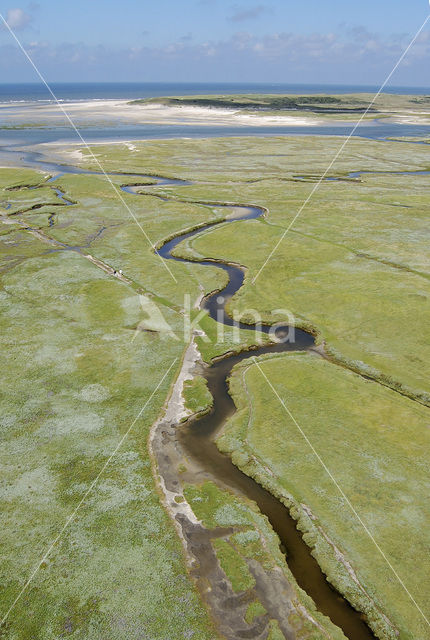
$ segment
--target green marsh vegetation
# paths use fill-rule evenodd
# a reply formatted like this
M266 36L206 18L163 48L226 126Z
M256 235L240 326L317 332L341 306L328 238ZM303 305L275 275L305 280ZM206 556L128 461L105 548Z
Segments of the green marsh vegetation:
M54 251L20 228L0 237L6 267L2 274L0 294L1 315L2 473L2 611L3 615L106 461L176 357L180 359L184 343L134 330L143 317L137 293L72 251ZM214 638L216 634L191 582L187 578L181 545L155 491L147 445L148 432L162 406L179 364L172 368L108 468L6 622L3 637L29 639L71 634L78 638L128 638L148 634L151 638L182 637ZM83 176L82 185L65 180L62 188L80 204L62 208L54 235L63 242L82 243L102 223L124 224L111 198L95 178L90 185ZM145 273L161 268L145 247L130 224L130 243L136 242L134 267L126 266L145 285ZM11 173L1 170L2 186L43 182L45 177L35 172ZM41 190L2 191L2 199L15 202L19 193L23 206L40 201ZM162 310L172 329L182 332L182 319L173 302ZM39 210L31 215L32 225L47 231L47 216ZM184 272L182 285L197 296L199 287L191 285L189 273ZM108 242L102 258L112 258ZM118 251L118 268L125 265Z
M428 586L424 560L428 543L424 501L429 489L423 472L428 465L429 315L428 209L427 205L428 175L398 175L403 171L428 171L430 163L425 145L352 139L330 174L343 180L324 182L255 283L254 277L338 149L339 139L306 137L306 145L301 138L241 139L144 143L154 171L199 181L180 190L180 198L257 204L269 208L267 219L212 228L176 251L227 260L248 266L244 288L231 301L230 310L258 309L269 322L274 308L286 308L293 312L299 325L313 330L334 362L299 356L280 356L264 364L267 376L292 405L292 411L336 473L339 482L424 610ZM363 595L341 563L335 562L333 548L320 531L343 553L368 594L400 631L400 638L426 638L425 622L382 560L370 539L339 500L337 493L289 422L254 366L245 375L254 405L250 423L241 370L233 376L233 393L239 409L220 445L244 471L264 481L276 494L309 506L316 522L296 511L322 566L352 601L359 603ZM347 178L352 171L375 171L357 178ZM261 465L250 462L249 447ZM265 468L273 470L274 478L264 475ZM104 161L109 162L109 153L100 150ZM351 369L376 380L369 382ZM412 541L406 552L405 540Z
M10 614L4 628L4 637L23 639L68 633L81 638L124 638L145 633L152 638L190 637L212 640L217 634L187 574L181 544L157 494L153 478L147 444L150 426L158 416L176 374L184 348L183 292L189 293L192 304L201 293L200 284L208 291L221 284L217 271L172 264L178 284L168 282L169 275L127 212L122 210L110 185L101 176L69 175L52 184L77 204L62 206L42 173L30 170L1 169L0 173L1 231L1 319L2 474L2 541L1 598L3 615L146 402L150 403L69 527ZM124 193L130 207L155 243L182 229L200 224L220 214L200 206L164 203L157 197L140 198ZM177 338L138 329L146 318L140 296L156 302L165 321ZM88 253L128 276L131 286L110 276L83 257ZM212 353L220 354L234 345L232 333L227 331L221 344L207 343ZM26 225L66 245L55 250L25 229ZM177 361L154 396L150 396L176 357ZM205 317L206 332L216 336L215 322ZM113 180L117 185L142 179L119 176ZM243 346L250 343L253 337L243 333ZM48 221L53 212L56 216L54 227Z
M428 286L430 267L427 249L427 211L426 207L427 175L397 175L393 172L427 170L430 164L426 146L352 140L339 160L332 175L343 177L354 171L378 171L355 179L323 182L313 200L304 210L268 265L252 285L252 280L308 195L317 175L323 173L340 144L336 138L310 138L305 143L295 138L245 139L165 142L154 143L146 142L144 148L151 161L152 170L198 180L196 184L175 190L181 199L251 203L269 208L269 215L263 220L215 227L187 243L192 249L177 248L185 255L208 256L236 262L248 267L245 285L230 304L240 313L248 309L258 309L266 320L271 320L273 306L290 310L295 316L299 325L312 329L337 359L369 375L378 376L385 382L427 402L430 354L428 340ZM130 168L137 158L118 149L117 159ZM111 154L98 147L103 162L109 166ZM171 186L166 192L175 192Z
M49 126L48 125L41 123L37 123L27 122L29 123L24 123L12 125L0 125L0 129L7 130L33 129L41 129L46 128Z
M206 379L201 376L196 376L191 380L185 381L183 393L186 407L193 414L199 414L208 412L213 404L213 399L207 387Z
M1 292L2 322L2 368L2 459L4 486L2 517L2 604L10 604L147 400L175 356L180 357L182 348L140 333L132 343L130 329L141 317L136 295L73 252L32 257L3 275ZM192 586L186 576L181 547L154 488L146 442L150 426L159 413L175 371L174 367L71 524L8 619L5 634L15 638L44 637L51 633L60 635L70 628L77 637L120 638L144 632L160 638L173 629L178 638L192 630L203 638L212 638L211 626ZM170 321L177 322L176 314L170 312ZM160 607L170 612L160 617Z
M228 201L268 207L267 219L216 227L175 250L180 253L234 261L248 267L244 288L230 301L230 310L258 309L266 321L274 320L273 309L286 308L296 316L298 325L312 329L337 364L302 355L268 358L263 370L323 451L341 483L418 599L428 590L424 573L425 535L423 504L428 382L428 343L429 267L426 248L428 176L399 176L386 172L429 169L426 146L352 139L332 173L345 178L350 171L368 170L380 173L323 184L253 286L252 280L341 143L337 138L295 138L188 140L137 143L134 154L124 145L94 147L105 170L150 173L195 180L192 186L145 188L145 197L122 194L153 243L225 215L215 204ZM1 252L2 352L10 362L2 367L3 464L5 468L3 602L10 603L174 358L182 358L183 340L136 330L143 319L139 293L160 303L163 316L178 337L183 330L184 291L194 299L223 285L224 275L214 268L169 262L176 284L102 176L64 175L55 183L75 205L59 207L43 173L0 170L2 219ZM174 366L121 450L10 617L5 634L11 638L44 637L72 629L75 637L126 638L143 630L155 639L175 630L175 637L214 638L215 632L186 573L181 546L154 489L147 444L148 430L160 411L179 364ZM266 484L265 467L271 468L270 489L295 505L306 504L316 519L305 518L299 507L296 511L323 568L353 602L362 596L336 558L322 531L344 555L372 599L401 631L401 638L425 639L419 616L381 562L373 546L344 510L330 485L280 409L255 367L245 367L232 375L232 392L239 409L219 444L243 470ZM227 542L238 560L227 564L232 582L244 574L245 559L258 557L269 566L282 561L275 540L248 506L234 499L234 508L246 522L233 522L248 529ZM76 252L55 251L15 224L20 220L123 271L133 284L129 285L109 276ZM205 486L190 488L186 496L197 516L212 526L231 526L227 519L214 521L214 503L233 500ZM220 343L198 341L206 361L234 346L228 329ZM353 368L421 400L421 404L347 370ZM148 182L137 177L115 176L115 185ZM207 317L200 323L210 337L216 334L216 323ZM259 528L270 549L251 539ZM40 188L9 191L6 187L39 184ZM162 192L182 202L163 202L155 194ZM241 335L243 347L252 343L253 332ZM245 401L245 384L252 402L252 417ZM404 552L404 540L414 540L409 554ZM50 214L56 213L56 223L49 227ZM190 201L213 202L209 208ZM273 621L272 637L280 633ZM221 544L220 563L227 549ZM42 207L19 214L35 204Z
M341 487L424 611L428 608L428 567L425 560L429 539L425 523L428 519L428 455L430 442L427 408L390 390L313 355L268 356L261 364L262 369ZM425 638L427 632L425 623L352 511L316 458L297 427L281 405L256 366L245 362L235 372L231 381L231 392L239 409L218 442L221 450L232 457L233 462L290 505L308 542L325 572L339 589L357 606L372 597L400 632L400 637ZM367 594L363 593L333 553L333 546L349 563Z

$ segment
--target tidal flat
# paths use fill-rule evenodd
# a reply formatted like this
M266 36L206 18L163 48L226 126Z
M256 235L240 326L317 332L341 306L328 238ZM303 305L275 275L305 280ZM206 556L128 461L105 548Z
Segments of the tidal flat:
M336 473L336 478L422 606L427 591L425 505L428 484L423 471L428 462L428 326L429 276L426 195L430 161L426 145L352 140L329 175L339 180L325 181L261 273L260 269L339 146L339 138L300 138L181 140L92 147L106 171L131 173L112 177L114 185L142 184L142 197L120 192L149 237L148 242L102 175L63 175L53 183L74 204L60 207L43 171L0 170L2 213L2 338L9 365L2 368L5 487L3 602L10 603L121 437L147 400L148 407L111 465L7 621L5 638L44 637L65 632L84 638L174 637L213 638L219 633L188 574L182 548L157 492L147 444L149 429L159 414L179 368L186 341L178 339L183 329L184 292L194 301L225 284L225 273L198 264L169 262L176 284L151 246L184 230L224 218L222 203L255 204L267 210L263 219L215 226L176 248L179 255L235 262L246 269L245 284L229 303L230 314L258 310L266 322L279 321L281 308L293 314L297 326L312 331L326 356L284 354L263 359L262 369ZM230 388L238 409L218 443L244 472L256 478L290 506L313 552L331 581L367 618L378 637L424 640L426 628L420 616L300 438L254 366L242 365L233 373ZM197 519L210 528L231 528L212 543L222 573L233 592L246 595L242 620L263 638L281 638L280 622L256 594L249 562L286 575L294 604L288 624L301 638L344 637L299 589L283 560L269 524L251 505L208 482L184 486L183 495ZM218 343L197 339L204 361L238 348L228 329ZM156 300L175 337L143 324L147 300ZM194 181L191 185L155 187L138 174L162 175ZM203 411L210 401L201 383L197 381L189 409ZM81 150L81 167L98 170L88 152ZM209 337L215 333L215 322L206 317L200 325ZM239 347L251 347L254 335L243 330ZM155 395L150 395L171 363L175 363ZM87 259L88 254L113 270L109 273ZM405 554L404 540L414 540ZM372 171L353 178L351 172ZM127 281L115 276L120 269Z

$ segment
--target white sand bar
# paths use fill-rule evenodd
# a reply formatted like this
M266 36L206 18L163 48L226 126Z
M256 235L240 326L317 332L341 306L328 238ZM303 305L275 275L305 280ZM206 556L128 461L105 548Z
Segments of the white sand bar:
M234 109L187 106L169 106L153 104L131 104L126 100L91 100L78 102L60 103L72 120L77 124L93 125L124 124L141 124L231 126L265 126L269 127L290 126L315 126L323 124L322 120L311 114L307 116L287 114L272 115L259 112L252 113ZM0 105L0 126L20 126L28 124L52 126L66 125L65 117L56 103L9 103Z

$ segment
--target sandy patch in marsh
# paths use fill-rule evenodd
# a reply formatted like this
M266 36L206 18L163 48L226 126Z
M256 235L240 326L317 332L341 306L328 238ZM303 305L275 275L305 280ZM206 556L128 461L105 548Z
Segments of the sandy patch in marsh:
M81 148L77 149L71 149L73 150L68 149L63 152L67 155L67 157L69 162L73 164L79 164L84 161L84 156Z
M397 124L420 125L430 125L430 113L426 114L427 113L418 114L404 115L397 114L391 118L390 117L390 122Z

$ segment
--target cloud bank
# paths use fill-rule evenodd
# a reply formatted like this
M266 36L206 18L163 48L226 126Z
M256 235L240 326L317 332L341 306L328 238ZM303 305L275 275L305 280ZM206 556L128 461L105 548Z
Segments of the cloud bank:
M65 43L55 46L44 41L23 42L31 56L51 80L66 80L185 81L304 82L362 84L376 84L382 81L399 57L410 39L410 34L394 34L388 37L383 37L360 26L352 27L343 26L338 32L301 34L286 32L278 32L259 37L245 30L237 32L232 38L196 43L189 35L167 45L157 47L144 45L125 48L112 48L104 45L90 46L78 43ZM427 81L427 69L430 50L430 32L424 32L420 37L393 79L393 84L410 84L425 85ZM5 81L12 75L27 73L24 57L13 44L2 44L0 48L0 65ZM25 17L19 14L10 17L23 27L26 23Z

